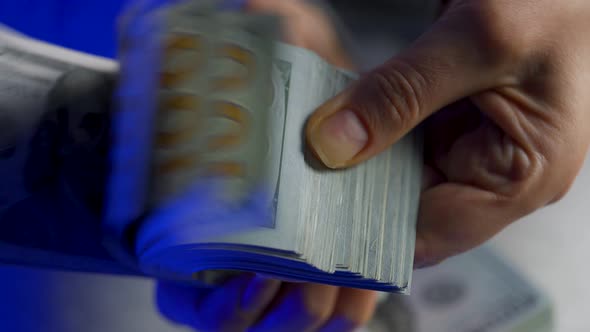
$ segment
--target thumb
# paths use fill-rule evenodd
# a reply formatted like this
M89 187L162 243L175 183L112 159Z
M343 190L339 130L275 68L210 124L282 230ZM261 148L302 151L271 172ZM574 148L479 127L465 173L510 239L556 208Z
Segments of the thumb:
M491 87L498 74L498 66L490 56L486 42L482 42L481 33L471 27L470 18L462 13L450 11L409 48L363 77L349 88L324 104L311 116L307 124L306 133L308 144L318 157L327 167L334 168L348 167L364 161L380 152L401 138L434 112L457 100Z

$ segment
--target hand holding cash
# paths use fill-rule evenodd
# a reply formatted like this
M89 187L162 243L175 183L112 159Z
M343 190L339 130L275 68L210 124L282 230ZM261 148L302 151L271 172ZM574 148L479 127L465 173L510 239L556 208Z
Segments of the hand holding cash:
M423 122L427 130L426 173L425 189L422 195L416 247L416 263L420 266L433 264L447 257L472 248L486 240L515 220L564 196L579 170L588 146L587 129L577 123L587 123L584 110L590 106L588 94L579 89L588 79L588 65L582 60L589 56L588 48L582 46L590 12L589 6L571 4L557 8L547 1L540 5L478 1L451 1L441 19L411 47L356 83L352 87L326 103L311 117L307 127L307 141L325 165L334 168L346 168L371 159ZM528 24L529 18L540 14L561 28L540 27L538 31ZM553 36L554 43L548 43L544 36ZM574 18L565 13L581 13Z
M530 3L504 1L450 0L438 20L412 45L358 81L351 87L323 105L311 117L307 127L307 140L325 164L333 168L349 167L369 160L420 124L425 128L425 181L420 203L415 258L417 266L431 265L480 245L513 222L546 205L556 202L566 194L584 162L590 140L588 126L590 99L587 91L590 80L589 50L586 36L590 30L590 2L568 3L564 7L550 1ZM531 22L541 17L547 24L540 27Z
M163 311L179 322L216 328L222 323L251 325L255 321L266 330L326 326L342 331L364 320L373 310L373 293L339 286L407 292L410 287L416 219L418 223L416 263L425 266L477 245L516 219L563 196L576 175L588 147L585 113L590 101L581 88L588 79L584 38L590 7L578 2L552 7L553 2L529 4L476 1L451 2L442 19L409 49L355 83L356 74L333 67L312 52L273 41L273 21L259 15L213 14L211 8L184 3L167 11L152 6L156 0L134 9L135 17L147 18L124 23L120 71L116 63L45 45L0 29L1 70L6 73L1 98L10 121L24 114L45 114L45 108L67 114L66 127L79 142L95 145L110 133L76 129L89 114L115 117L110 192L104 227L128 248L133 262L146 274L176 281L227 282L223 287L192 291L165 284L160 298ZM4 151L3 208L29 194L22 172L24 160L15 151L35 156L26 137L18 137L8 120L0 147ZM419 219L416 214L422 162L420 135L413 128L427 118L426 175ZM117 112L111 113L109 87L114 77L120 78ZM532 33L526 16L543 14L548 23ZM76 178L77 192L93 191L84 178ZM289 14L299 11L269 0L264 10L290 8ZM250 271L258 274L229 275L215 270ZM342 169L331 173L322 168L312 154L329 167ZM82 101L82 108L60 108L67 103ZM321 54L316 47L336 44L302 44ZM350 88L322 106L325 101L352 84ZM300 283L277 282L264 275ZM239 317L220 317L213 314L226 312ZM185 311L165 309L181 304ZM13 122L22 127L36 124ZM204 306L195 308L195 298Z
M207 267L259 272L283 279L293 279L406 292L409 284L412 262L413 234L421 165L419 136L413 136L367 166L341 173L331 174L309 167L301 151L301 132L307 116L317 105L343 88L354 78L353 74L335 69L311 53L282 44L276 44L274 66L270 120L259 116L249 124L264 133L264 121L271 121L271 159L278 162L274 168L261 163L266 158L254 147L232 154L224 148L232 139L216 139L215 149L199 150L198 144L174 150L189 135L194 140L216 135L227 128L220 121L195 129L184 107L197 111L210 81L174 87L180 80L178 66L192 70L191 63L182 59L182 52L191 51L194 59L209 46L199 39L210 28L220 28L192 18L203 13L189 2L187 6L159 12L168 16L174 27L168 29L162 61L153 55L159 39L123 40L126 52L122 55L121 115L138 111L124 105L148 109L156 89L146 69L165 65L160 82L161 103L173 105L181 110L154 110L156 130L154 164L156 176L150 187L150 204L158 207L139 229L136 248L141 264L148 273L180 279L187 274L201 280L208 279ZM340 331L351 330L369 320L375 307L376 294L371 291L310 283L282 282L261 276L242 274L225 281L223 285L209 290L161 281L158 302L163 313L173 320L207 331L238 331L252 325L261 330L283 330L287 328L298 331L323 327ZM232 193L251 193L247 175L258 173L270 183L271 204L249 204L247 209L231 210L219 203L225 196L218 188L226 188ZM236 57L237 63L258 65L256 57L266 45L234 29L233 34L227 33L221 45L232 45L225 57ZM219 111L239 125L246 112L263 108L259 100L235 93L216 92L216 101L222 99L226 106ZM251 1L250 9L279 13L293 9L300 12L298 20L307 19L306 13L318 10L300 2L286 3L270 1ZM223 181L203 181L210 169L194 174L204 160L211 160L222 172ZM149 28L149 22L138 17L135 22L131 17L125 29L144 29L145 36L156 36ZM265 220L264 206L271 208L271 224L255 225ZM369 210L371 198L381 201L378 212ZM240 171L231 160L246 161L250 159L256 167L243 163ZM391 182L376 184L378 174L391 177ZM212 75L207 70L216 64L199 67L202 76ZM199 101L186 91L200 91ZM346 61L343 55L332 55L342 64ZM396 241L384 241L384 234L390 234ZM178 134L176 128L184 129L192 133ZM311 23L323 17L315 13ZM246 135L240 142L247 146L248 139ZM287 34L292 29L287 20ZM199 160L190 159L199 153ZM349 248L350 242L359 244Z
M366 322L371 316L375 305L376 293L369 291L345 288L309 283L297 283L281 282L263 277L244 274L228 281L222 286L212 289L193 288L162 282L159 288L158 302L163 313L175 321L184 323L203 330L240 330L258 320L262 321L257 326L262 330L279 330L288 324L292 325L293 330L304 330L308 328L316 328L322 325L337 330L350 330ZM313 98L319 98L319 102L325 100L326 96L330 96L342 88L346 83L350 81L349 74L333 71L312 56L298 50L285 47L285 51L279 52L276 62L280 85L274 92L281 105L288 106L284 111L273 106L278 114L274 116L282 121L273 123L279 131L279 135L273 134L273 140L279 141L289 139L290 143L284 145L283 149L294 147L299 149L300 132L305 119L306 114L296 115L297 108L310 111L317 105ZM405 288L407 284L412 262L411 257L412 241L406 243L404 233L411 233L413 217L407 218L399 218L400 226L408 222L407 229L398 229L401 244L403 249L398 254L403 272L396 267L395 271L399 276L400 289ZM244 237L236 241L250 241L257 246L266 246L270 248L276 245L273 238L282 237L281 245L285 246L286 242L292 241L292 233L281 234L279 226L282 222L286 226L297 226L298 220L284 217L275 219L275 230L267 230L250 240ZM281 14L282 6L287 6L288 11L294 6L296 11L317 11L316 8L299 3L268 1L251 1L249 9L260 10ZM353 190L354 183L347 184L348 188L344 187L327 188L323 191L321 186L299 188L288 181L280 179L281 186L292 191L301 190L300 195L308 193L319 192L313 196L329 198L330 192L337 190ZM219 216L225 210L223 206L217 209L213 208L209 209L216 213L217 221L221 226L218 231L212 230L212 226L195 228L199 234L209 236L223 232L227 227L229 221ZM160 218L147 222L140 238L140 243L149 243L152 251L156 251L153 241L144 240L143 238L155 238L162 235L155 231L150 231L150 225L159 225L164 224ZM292 177L306 168L301 169L304 161L301 155L301 160L290 160L289 164L295 163L300 170L285 165L281 171ZM419 156L419 146L407 145L406 150L392 151L391 156ZM419 166L411 174L413 182L405 182L412 187L412 195L416 196L419 185ZM411 164L387 163L383 166L409 171L408 166L420 163L419 159L410 159ZM270 302L277 302L274 309L264 318L261 314ZM173 218L167 218L166 227L170 228L179 222L177 213ZM399 180L393 181L390 185L400 186L403 176L410 176L405 171L397 175ZM199 201L205 201L207 197L190 195L193 205ZM400 211L402 213L410 213L416 209L415 202L405 206L406 212ZM311 173L305 172L293 179L300 183ZM147 265L156 258L150 258L149 254L142 255ZM279 206L274 208L280 214L281 205L285 203L279 195ZM202 303L199 309L195 310L192 304L195 300ZM336 258L338 262L353 252L348 253L340 252L341 258ZM312 89L326 89L315 97ZM363 200L363 192L360 187L361 191L357 191L357 199ZM290 133L281 128L291 125L294 130ZM235 310L229 308L239 303L244 308ZM333 82L322 83L320 74ZM374 169L368 169L365 177L376 173ZM328 180L323 186L329 186L338 178ZM404 191L394 192L390 199L394 199ZM344 58L341 54L335 62L345 63ZM347 245L342 239L337 239L336 245ZM383 258L383 262L390 261L392 256L388 254ZM306 204L302 209L317 209L312 205ZM381 195L383 200L388 198L376 190L373 195ZM295 28L287 26L287 33L293 33ZM328 247L318 247L321 252L329 251ZM164 182L167 177L159 175L160 183ZM327 201L318 203L329 207L331 203ZM382 226L372 231L381 232L385 230ZM312 18L312 24L319 19L316 14ZM184 233L191 230L186 225L182 229ZM305 15L297 17L298 21L309 17ZM138 73L130 77L135 78L146 74ZM313 177L312 181L319 181L319 174ZM199 187L194 192L201 193L204 187ZM284 154L291 154L296 151L283 151ZM167 260L176 259L172 256L166 255ZM333 275L328 277L324 282L334 279ZM292 140L288 135L284 138L279 137L287 134L293 136ZM403 203L398 207L391 208L398 209L408 203ZM397 231L392 227L385 227L391 231ZM299 310L301 314L294 314L293 310ZM310 85L308 90L303 89L306 84ZM385 268L391 268L390 263L386 263ZM141 76L144 82L148 81L145 76ZM194 241L198 239L193 236L189 241ZM318 235L319 241L326 237ZM352 238L344 241L359 241ZM418 155L414 153L413 149L418 149ZM344 199L352 202L345 194ZM379 249L393 252L398 250ZM303 101L309 99L309 106ZM289 40L297 45L297 40ZM389 190L386 186L379 190ZM218 257L216 261L220 261L224 258ZM327 22L315 22L325 25ZM236 225L234 229L238 229L241 225ZM354 236L353 232L345 236ZM376 265L377 260L369 264ZM307 38L316 37L308 34ZM352 250L345 247L343 251ZM312 79L306 83L304 79ZM346 216L341 214L338 219ZM373 180L367 179L367 184ZM409 241L414 237L409 235ZM271 186L278 187L278 183ZM269 274L276 275L269 270ZM287 245L286 250L291 250ZM299 41L303 36L299 35ZM160 187L166 187L165 183ZM374 254L369 251L368 255ZM384 220L394 217L390 216ZM292 276L297 279L301 277ZM317 80L317 84L312 81ZM144 54L149 52L140 52ZM346 211L342 213L351 213Z

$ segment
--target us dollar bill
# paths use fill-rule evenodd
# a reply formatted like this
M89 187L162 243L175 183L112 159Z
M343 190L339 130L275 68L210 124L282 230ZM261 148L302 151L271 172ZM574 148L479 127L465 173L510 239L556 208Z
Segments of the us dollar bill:
M392 295L384 295L373 319L364 332L405 331L410 332L428 332L432 331L449 332L548 332L554 330L554 312L552 304L543 291L527 280L517 269L488 247L483 247L450 259L438 266L418 271L414 274L413 293L409 298Z
M30 38L0 25L0 261L7 263L106 273L140 273L135 269L128 269L113 258L102 245L101 218L109 166L110 123L113 107L112 102L118 67L114 61L66 49Z
M159 81L159 107L156 117L155 137L152 176L152 199L156 203L198 179L207 177L216 178L218 185L223 187L229 200L243 198L261 181L268 170L269 159L279 159L269 155L272 139L268 128L275 128L270 123L269 110L273 99L274 87L271 77L274 48L272 34L276 27L270 17L244 15L232 13L209 14L202 4L189 3L181 5L181 10L171 7L163 24L163 44L161 70Z
M106 131L111 95L114 88L114 75L117 66L112 61L68 50L30 39L0 25L0 212L30 196L45 186L53 183L64 167L70 167L71 156L84 150L96 152L97 145L104 141L108 135ZM92 187L96 192L94 199L105 191L97 188L97 184L83 179L84 169L68 174L67 178L77 178L79 185L74 184L73 188ZM83 189L81 201L92 189ZM90 118L95 119L94 123L87 123ZM76 162L85 159L80 157Z

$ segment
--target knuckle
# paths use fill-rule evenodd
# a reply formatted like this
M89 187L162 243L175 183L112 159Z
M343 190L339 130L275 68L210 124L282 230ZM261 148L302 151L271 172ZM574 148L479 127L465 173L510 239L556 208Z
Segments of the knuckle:
M564 134L563 127L559 126L553 127L541 126L535 132L533 138L534 144L532 155L536 170L534 179L532 179L534 189L531 190L531 196L537 197L539 204L538 208L556 203L563 199L570 191L582 167L585 154L585 148L572 139L569 133Z
M373 119L368 120L377 127L389 132L393 132L409 128L414 124L420 120L421 111L423 108L422 104L427 84L424 76L410 66L398 60L392 60L383 67L371 73L368 81L371 82L370 87L376 95L374 99L378 103L370 113L373 117Z
M526 44L526 35L521 27L522 25L512 12L515 10L514 5L510 6L503 0L485 0L477 2L477 5L472 7L470 15L475 21L475 26L476 40L481 44L481 49L487 50L487 61L491 64L501 64L517 62L524 57L524 53L527 49Z
M512 205L516 202L519 202L518 206L525 215L530 213L546 205L552 204L560 200L565 196L575 178L563 181L563 177L559 177L559 184L556 188L552 184L556 174L553 170L553 166L552 158L538 151L530 153L526 175L522 177L521 181L515 181L513 190L511 195L502 195L508 205Z

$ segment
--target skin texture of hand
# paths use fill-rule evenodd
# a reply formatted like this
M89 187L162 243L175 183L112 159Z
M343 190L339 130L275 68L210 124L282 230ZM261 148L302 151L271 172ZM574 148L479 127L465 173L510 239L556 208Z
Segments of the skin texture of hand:
M425 157L427 168L419 215L415 262L417 267L431 265L483 243L514 221L563 197L576 177L586 156L590 139L590 11L590 3L586 0L557 1L551 0L523 1L501 0L450 0L447 8L427 32L400 54L366 75L352 87L321 106L309 119L307 130L308 144L329 168L350 167L370 158L392 144L409 131L422 123L426 132Z
M334 332L353 331L370 319L375 309L376 293L353 289L307 283L290 283L244 274L227 282L222 286L210 290L160 282L157 291L157 302L161 312L172 321L189 326L203 332L212 331L291 332L311 331Z
M308 283L297 283L275 280L245 274L231 280L219 287L212 289L203 289L171 283L159 282L157 292L157 303L162 314L172 321L192 327L201 332L225 331L232 332L246 331L257 332L310 332L314 331L331 332L341 332L352 331L368 322L376 308L377 292ZM343 50L336 32L330 21L321 9L300 0L247 0L246 9L253 12L270 13L282 17L284 42L312 50L334 65L345 68L353 68L352 63Z

